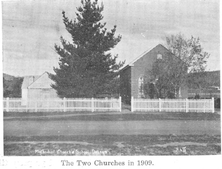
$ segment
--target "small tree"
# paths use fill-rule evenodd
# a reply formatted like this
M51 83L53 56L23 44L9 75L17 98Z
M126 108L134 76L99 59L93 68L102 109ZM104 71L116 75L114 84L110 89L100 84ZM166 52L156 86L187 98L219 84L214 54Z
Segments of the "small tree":
M178 93L180 85L182 84L184 79L186 75L186 71L187 71L186 67L182 60L169 53L170 54L166 56L162 59L157 59L153 64L151 70L148 70L147 74L149 75L149 80L146 82L153 84L155 95L158 98L166 98L164 97L171 98L175 98ZM152 88L146 88L147 92L150 98L153 98L153 93Z
M150 72L152 79L158 79L155 85L157 89L158 93L158 97L177 97L180 87L184 84L192 82L194 84L198 84L201 79L199 78L192 78L195 76L188 76L189 73L204 72L206 65L206 60L209 56L209 54L203 50L201 46L200 39L192 37L190 39L186 39L182 34L172 35L166 38L167 47L171 53L164 59L160 61L158 60L154 63L151 71Z
M94 97L99 94L104 93L110 92L112 81L118 74L117 71L122 67L124 63L122 62L116 63L117 55L113 57L108 51L117 45L121 39L121 35L116 37L115 38L116 26L108 32L105 27L106 23L101 23L102 18L103 20L102 12L104 8L103 5L99 6L98 4L98 0L91 2L91 0L81 0L82 6L77 8L76 18L73 20L69 20L66 16L64 11L62 12L63 16L63 21L65 25L66 29L72 37L72 41L71 43L67 41L61 36L61 42L62 46L55 45L55 51L60 55L59 62L59 68L54 68L55 74L51 74L50 77L55 83L51 86L57 91L57 94L61 97Z
M187 76L183 76L182 72L178 71L178 74L181 74L182 76L178 76L178 78L183 79L182 82L186 82L189 86L196 85L196 87L201 88L201 82L203 85L204 74L200 73L205 71L207 61L206 61L209 57L210 55L206 52L203 49L201 45L200 40L199 38L194 38L192 35L190 39L186 39L182 34L178 34L176 35L172 35L166 38L167 45L169 50L177 57L181 59L185 64L187 68ZM195 73L198 73L199 77L195 78Z
M155 84L151 82L149 82L147 83L144 84L144 89L145 97L147 95L152 99L154 99L157 94L155 87Z
M186 39L182 34L178 34L176 35L172 35L168 37L166 37L166 41L168 49L177 57L181 59L186 65L188 69L188 73L198 72L202 72L205 70L207 61L205 60L208 59L210 55L206 52L203 49L201 45L200 40L199 38L194 38L192 35L190 39Z

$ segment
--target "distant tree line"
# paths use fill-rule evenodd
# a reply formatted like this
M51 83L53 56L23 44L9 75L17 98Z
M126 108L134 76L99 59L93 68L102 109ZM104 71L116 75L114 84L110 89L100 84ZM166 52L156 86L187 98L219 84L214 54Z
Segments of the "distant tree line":
M8 97L15 98L21 98L21 87L23 80L23 78L21 77L13 77L12 79L8 80L6 80L3 76L3 96L4 98Z

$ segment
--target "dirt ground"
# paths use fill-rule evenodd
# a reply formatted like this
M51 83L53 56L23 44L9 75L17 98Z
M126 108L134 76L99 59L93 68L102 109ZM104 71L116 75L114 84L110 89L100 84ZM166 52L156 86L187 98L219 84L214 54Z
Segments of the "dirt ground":
M216 155L221 154L221 135L98 135L90 136L86 136L43 136L21 137L10 136L4 137L4 155L7 156L73 156L77 155L84 156L93 155L116 156L116 155L120 156L125 155L129 156L140 155Z

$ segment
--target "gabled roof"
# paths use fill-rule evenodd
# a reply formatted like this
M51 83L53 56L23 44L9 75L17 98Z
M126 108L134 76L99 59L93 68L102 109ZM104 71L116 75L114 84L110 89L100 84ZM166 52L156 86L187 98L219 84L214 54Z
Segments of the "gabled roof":
M25 76L22 83L22 89L26 89L37 88L46 89L51 88L51 84L54 82L49 78L48 72L44 72L42 75L38 76Z
M40 76L33 82L27 87L30 89L48 89L52 88L51 85L53 82L49 77L49 76L48 72L45 72Z
M129 67L133 66L136 61L137 61L145 55L152 51L155 47L156 48L160 47L165 49L171 53L168 49L161 44L158 44L158 45L154 47L147 50L140 55L127 65L123 68L120 70L120 72L128 68Z
M127 65L123 68L120 70L120 72L128 68L129 67L134 66L135 61L136 62L147 54L149 53L156 48L162 48L171 54L174 55L173 53L164 46L162 44L158 44L158 45L154 47L147 50L140 55Z
M131 62L127 65L132 66L133 66L133 64L145 55L150 52L155 48L161 47L164 48L170 52L168 49L161 44L158 44L158 45L154 47L149 49L144 52Z

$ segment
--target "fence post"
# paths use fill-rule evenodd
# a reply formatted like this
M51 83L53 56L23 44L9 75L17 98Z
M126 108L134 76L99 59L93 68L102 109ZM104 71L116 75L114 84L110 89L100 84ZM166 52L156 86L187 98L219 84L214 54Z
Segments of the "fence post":
M66 98L64 96L63 101L63 112L66 112Z
M186 113L190 112L189 111L189 102L187 101L189 101L186 97Z
M30 104L30 101L26 100L26 104L25 111L28 112L28 108Z
M122 109L122 105L121 96L119 96L119 109L120 113Z
M37 112L37 101L35 101L35 112Z
M134 112L134 99L132 95L131 100L131 111Z
M49 101L50 100L46 99L46 104L47 102L46 106L47 104L47 113L49 110Z
M95 109L94 106L94 98L92 98L91 101L91 110L93 113Z
M212 113L216 112L214 110L214 97L212 97Z
M7 97L6 100L6 112L10 111L9 110L9 97Z
M204 103L203 110L205 114L206 111L206 101L204 101Z
M161 99L159 97L159 110L161 113Z

